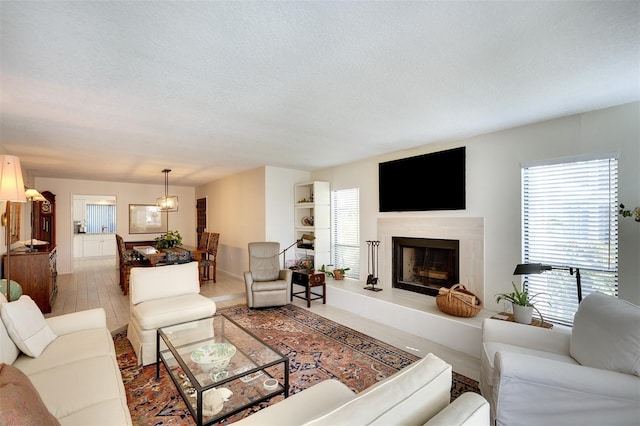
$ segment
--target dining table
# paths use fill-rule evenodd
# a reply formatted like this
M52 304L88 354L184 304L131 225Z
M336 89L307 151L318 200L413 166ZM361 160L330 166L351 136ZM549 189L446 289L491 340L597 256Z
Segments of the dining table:
M198 261L206 257L207 251L206 249L202 249L195 246L185 245L175 247L158 249L158 248L152 246L146 245L144 246L134 246L133 249L140 257L149 261L152 266L156 266L160 264L171 263L166 261L169 256L177 259L185 258L194 261Z

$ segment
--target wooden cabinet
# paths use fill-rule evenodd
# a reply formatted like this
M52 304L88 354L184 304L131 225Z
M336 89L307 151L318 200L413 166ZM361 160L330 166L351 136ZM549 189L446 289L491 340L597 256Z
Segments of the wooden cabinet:
M87 258L92 257L105 257L116 256L117 252L116 240L114 234L83 234L74 236L74 258L83 257Z
M324 265L330 265L330 187L328 182L314 181L295 185L294 227L296 239L301 239L305 234L314 236L316 240L310 241L305 239L296 248L296 259L308 258L313 260L314 267L317 271Z
M11 279L17 282L21 285L23 294L28 295L33 299L43 313L50 313L52 304L57 292L57 283L56 248L49 251L25 252L20 252L12 251L10 257L10 263ZM6 266L7 256L3 254L4 270L6 270Z
M55 231L56 225L55 220L56 214L55 195L49 191L45 191L41 194L46 198L46 201L39 201L35 202L34 219L34 238L43 241L47 241L50 243L50 247L55 247L56 243L56 236Z

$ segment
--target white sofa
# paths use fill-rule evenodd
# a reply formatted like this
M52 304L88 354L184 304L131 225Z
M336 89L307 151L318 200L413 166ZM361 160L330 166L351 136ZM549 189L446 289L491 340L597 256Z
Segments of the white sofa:
M471 425L489 425L489 405L483 397L474 393L465 393L449 405L452 379L451 366L431 353L424 358L358 394L351 391L348 387L337 380L326 380L263 409L235 423L239 426L258 425L351 425L419 425L440 426Z
M143 268L132 268L130 278L130 319L128 327L127 336L133 347L139 364L146 365L156 363L157 359L156 346L156 332L157 328L209 317L213 317L216 311L216 305L214 301L200 294L200 287L198 261L189 263Z
M4 321L0 321L0 360L2 364L2 385L1 418L14 416L15 424L34 424L33 408L40 399L48 411L55 419L37 421L38 424L53 424L56 420L64 425L128 425L132 423L127 404L125 390L116 357L112 336L106 326L105 311L100 308L44 319L55 337L36 358L23 354L9 335ZM0 312L8 302L0 293ZM16 375L23 379L19 384L15 379Z
M549 329L486 318L483 325L483 348L480 387L483 396L490 402L492 419L496 425L581 425L640 425L640 307L604 294L594 293L583 299L576 313L572 329L558 326Z

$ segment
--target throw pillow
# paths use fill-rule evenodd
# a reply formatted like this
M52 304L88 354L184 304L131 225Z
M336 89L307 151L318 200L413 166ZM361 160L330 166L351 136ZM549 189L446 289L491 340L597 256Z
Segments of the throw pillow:
M32 357L38 357L46 347L50 343L57 337L49 326L40 310L33 300L27 295L22 295L18 301L3 304L1 312L1 317L7 329L9 335L16 345L25 354Z
M26 375L14 366L2 363L0 366L0 394L3 396L0 399L0 424L5 425L60 425L59 421L48 411L40 396Z
M570 341L570 355L581 364L590 367L621 372L640 376L640 307L620 299L600 293L593 293L582 300L575 315L572 333Z

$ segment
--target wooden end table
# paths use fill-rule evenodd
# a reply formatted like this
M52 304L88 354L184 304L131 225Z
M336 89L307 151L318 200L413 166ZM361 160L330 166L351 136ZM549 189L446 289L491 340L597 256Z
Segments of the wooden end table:
M291 286L291 292L290 301L293 301L293 296L307 301L307 307L309 308L312 300L322 299L324 304L326 304L326 290L325 273L319 273L317 274L312 271L293 271ZM305 287L303 291L294 292L293 287L295 285L299 285ZM320 289L322 293L313 292L312 288L316 287Z

